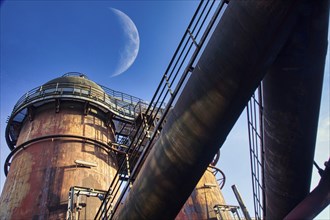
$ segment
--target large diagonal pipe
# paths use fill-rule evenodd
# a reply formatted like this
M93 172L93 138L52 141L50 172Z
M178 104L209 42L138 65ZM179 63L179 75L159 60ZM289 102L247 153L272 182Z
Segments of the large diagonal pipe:
M286 41L295 21L300 1L289 1L270 0L266 1L230 1L229 5L214 32L200 59L174 108L171 112L159 138L145 162L127 198L119 211L115 213L114 219L174 219L180 209L187 199L215 154L223 143L245 106L247 102Z
M265 165L266 207L266 219L282 219L301 201L308 195L310 187L318 120L325 61L327 49L327 43L329 16L329 0L316 0L314 1L306 1L302 5L297 23L285 46L280 53L263 82L264 116Z

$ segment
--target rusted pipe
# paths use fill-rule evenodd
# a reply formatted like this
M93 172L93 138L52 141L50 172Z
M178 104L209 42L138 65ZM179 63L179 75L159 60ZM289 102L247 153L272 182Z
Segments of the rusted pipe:
M295 20L297 12L297 5L301 1L286 1L271 0L267 1L231 1L220 22L215 29L200 59L176 104L170 114L159 138L143 166L127 198L119 211L115 213L114 219L174 219L191 193L215 154L223 143L245 106L253 92L282 47L287 39Z
M241 209L246 220L252 220L249 213L239 192L236 186L237 185L233 185L231 186L236 198Z
M326 167L322 174L321 179L317 187L301 202L284 218L284 220L307 219L311 219L315 218L318 214L328 206L330 202L330 158L326 164Z
M310 0L302 2L299 8L299 21L295 27L286 45L277 58L263 82L264 116L265 175L266 199L266 219L282 219L301 201L309 194L310 185L319 113L324 68L327 46L327 40L329 16L329 1L319 0L315 1Z

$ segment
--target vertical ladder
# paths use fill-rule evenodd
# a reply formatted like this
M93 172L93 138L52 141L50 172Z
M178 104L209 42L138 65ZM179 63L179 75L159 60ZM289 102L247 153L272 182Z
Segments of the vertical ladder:
M260 220L266 218L265 207L264 168L264 153L263 130L263 111L262 88L262 84L260 84L258 88L252 96L247 106L248 135L249 137L250 160L251 164L251 173L252 179L253 195L255 214L255 219Z

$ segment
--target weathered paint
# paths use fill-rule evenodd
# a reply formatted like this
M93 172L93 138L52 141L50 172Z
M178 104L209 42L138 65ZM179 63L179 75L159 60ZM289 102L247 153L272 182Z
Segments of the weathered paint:
M193 220L200 219L198 220L207 219L217 219L216 214L214 210L214 205L226 205L226 203L217 182L216 178L213 174L211 168L208 168L205 172L192 193L180 211L175 220ZM231 219L231 215L227 212L223 212L222 215L225 219Z
M0 219L65 219L66 215L69 190L71 186L80 186L106 190L116 171L117 167L116 161L113 153L98 146L89 143L85 143L76 139L62 138L57 139L48 139L38 142L34 142L18 153L14 156L2 194L0 201ZM67 103L63 102L59 112L55 114L54 103L47 104L36 109L35 116L32 121L26 120L23 125L20 133L17 145L38 137L50 135L70 134L90 138L105 143L112 141L114 137L112 128L106 125L100 118L100 114L90 114L84 115L82 104L73 102ZM85 219L92 219L100 205L100 200L96 198L81 197L81 201L83 208L80 212L80 218ZM97 166L89 168L77 166L74 160L81 160L97 164Z
M12 169L17 171L9 174L7 178L2 193L0 203L0 219L10 219L14 209L19 208L22 200L26 197L30 190L29 177L26 173L30 173L32 169L31 158L31 154L26 154L25 158L21 157L15 158L15 163L12 164Z

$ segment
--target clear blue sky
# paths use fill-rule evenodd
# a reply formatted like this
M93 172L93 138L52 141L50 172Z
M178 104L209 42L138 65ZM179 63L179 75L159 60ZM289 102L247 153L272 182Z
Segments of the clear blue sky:
M4 136L6 120L19 97L29 90L42 84L49 80L60 76L67 72L74 71L85 73L92 80L107 87L139 97L146 100L150 100L198 4L198 1L6 1L1 5L0 38L1 42L0 53L1 86L0 101L1 130L0 137L1 162L0 166L1 174L0 189L2 189L5 178L3 172L4 160L9 153ZM230 186L236 184L241 193L250 213L253 214L253 206L246 120L246 113L244 112L233 129L222 149L219 165L226 175L228 181L223 191L228 204L237 205ZM123 31L115 15L109 8L115 8L127 14L133 21L138 29L140 40L139 52L133 65L124 73L115 77L111 77L119 60L120 47L124 44L122 37ZM319 126L319 132L316 151L316 160L323 168L323 162L327 160L329 156L329 71L325 75ZM314 174L312 189L317 184L319 177ZM328 218L329 210L318 218ZM329 56L326 69L329 70Z

